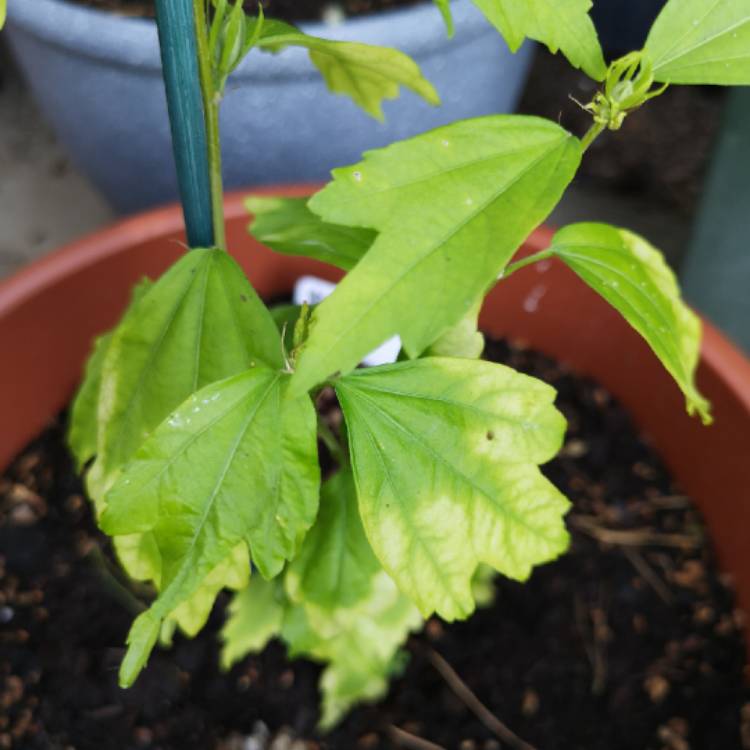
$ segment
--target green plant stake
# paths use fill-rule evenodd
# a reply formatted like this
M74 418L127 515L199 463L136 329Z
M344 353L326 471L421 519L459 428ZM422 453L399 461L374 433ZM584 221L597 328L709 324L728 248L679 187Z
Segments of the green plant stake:
M198 66L198 58L192 0L156 0L156 14L175 161L189 247L211 247L216 244L211 199L206 130Z

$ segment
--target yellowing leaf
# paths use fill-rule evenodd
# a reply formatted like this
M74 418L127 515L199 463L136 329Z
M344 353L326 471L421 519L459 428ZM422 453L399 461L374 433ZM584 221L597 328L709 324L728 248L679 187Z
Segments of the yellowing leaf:
M73 402L68 433L68 443L76 460L79 472L86 463L96 455L100 428L98 417L99 400L101 389L103 363L114 332L110 331L95 340L92 352L86 364L83 380ZM151 280L145 277L133 289L131 302L123 317L127 316L152 286Z
M279 21L265 20L257 45L261 49L276 51L287 46L299 46L307 49L311 60L323 76L330 90L348 96L365 111L377 119L383 119L382 104L383 99L395 99L399 94L399 86L405 86L434 106L441 102L432 84L424 78L418 65L408 56L398 50L353 42L333 41L307 35L290 25Z
M258 576L253 576L247 587L234 596L229 606L227 621L222 630L221 635L223 644L221 656L222 668L228 669L247 654L259 652L265 647L269 640L280 633L283 621L285 608L285 599L276 582L264 580Z
M255 362L279 368L283 366L280 338L273 320L235 261L224 250L191 250L174 265L135 302L113 334L102 363L100 396L97 417L100 428L96 459L88 479L88 488L98 503L123 465L164 418L190 395L203 386L245 370Z
M247 588L232 600L229 619L222 632L223 645L222 662L226 668L249 653L260 651L272 637L280 633L292 657L303 656L322 662L325 666L320 682L323 699L322 728L331 728L355 702L379 698L386 692L389 678L400 665L399 650L409 632L422 625L422 619L412 602L400 592L374 556L365 537L359 515L351 471L345 468L323 484L319 517L306 538L300 553L286 570L283 586L254 577Z
M334 171L334 181L310 200L309 207L327 222L372 228L380 232L371 249L313 314L310 337L298 356L292 386L301 393L337 372L347 373L370 351L395 334L400 334L408 356L417 356L468 313L504 267L517 248L553 208L578 167L581 154L580 142L555 124L536 118L500 115L460 122L366 154L363 163Z
M413 604L401 594L386 573L381 570L374 575L370 592L366 598L353 607L342 607L334 611L309 604L293 605L287 608L282 628L282 636L289 648L290 656L304 656L326 664L320 681L324 701L320 728L329 729L356 703L380 698L387 692L389 678L400 667L399 650L409 633L422 625L422 619Z
M541 382L502 366L475 360L429 358L358 371L337 380L336 388L346 419L361 515L369 541L388 574L426 617L434 611L446 619L464 618L473 611L472 577L482 561L511 578L526 580L533 566L555 558L566 549L569 540L562 519L569 502L544 478L536 465L553 457L562 443L565 420L552 404L555 390Z
M700 320L682 300L676 279L659 252L644 239L628 231L603 224L583 223L565 227L554 236L551 249L590 286L612 304L644 338L676 381L685 395L689 413L698 412L705 423L710 423L710 404L699 392L695 384L695 371L698 363L701 333Z
M113 334L109 333L99 337L95 340L93 350L87 362L83 382L75 398L71 409L70 424L68 435L68 443L76 461L77 470L81 471L84 465L95 456L97 449L98 423L97 414L101 381L101 370L105 355Z
M152 646L153 626L167 619L202 586L212 583L209 575L244 543L249 547L254 564L267 579L279 573L285 561L294 557L317 512L319 481L315 413L309 398L289 399L286 394L288 377L261 366L211 385L193 395L162 423L139 449L106 496L106 506L100 521L103 529L112 536L152 533L161 561L160 594L149 610L136 620L129 643L131 652L120 673L124 686L134 681Z

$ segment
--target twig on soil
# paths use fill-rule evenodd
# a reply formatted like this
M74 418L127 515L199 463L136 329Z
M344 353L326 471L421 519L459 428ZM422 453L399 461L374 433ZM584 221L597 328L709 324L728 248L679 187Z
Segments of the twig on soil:
M433 649L428 649L427 654L432 664L441 675L451 689L456 695L479 720L503 742L516 750L536 750L533 746L524 741L513 732L484 705L444 658Z
M632 547L661 546L683 548L694 548L702 545L702 538L697 534L676 534L656 532L651 529L643 528L624 530L609 529L600 525L593 517L577 514L571 514L569 518L571 525L578 530L601 542L617 546Z
M603 605L597 608L586 607L581 597L575 596L575 619L592 671L591 691L593 695L599 696L603 694L606 688L608 670L607 666L606 647L609 637L609 631Z
M642 554L636 549L624 547L623 552L636 570L642 577L653 589L666 605L670 605L674 603L674 596L672 592L652 568Z
M406 731L394 725L390 725L386 730L391 740L398 746L412 750L447 750L442 746L431 742Z
M668 495L664 496L660 496L649 498L649 504L660 510L676 510L688 508L692 505L689 497L682 495Z

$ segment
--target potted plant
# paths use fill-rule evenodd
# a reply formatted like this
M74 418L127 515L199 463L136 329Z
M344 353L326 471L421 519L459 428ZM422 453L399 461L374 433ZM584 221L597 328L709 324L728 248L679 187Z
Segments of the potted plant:
M385 104L384 111L363 112L344 98L325 96L326 85L302 49L288 50L282 55L251 54L235 71L223 107L222 122L226 183L231 186L325 179L332 167L355 160L364 151L461 118L513 110L523 84L532 49L528 46L514 57L469 0L454 2L455 36L447 45L440 15L426 2L356 17L334 26L307 21L301 25L308 35L396 47L417 61L441 98L440 108L434 95L427 102L411 93ZM177 193L164 100L156 26L152 19L125 17L104 8L88 7L75 0L16 0L9 3L8 41L41 109L78 166L120 212L131 212L176 199ZM465 70L475 71L469 79L463 75Z
M720 84L748 82L748 70L725 37L746 7L722 8L696 26L685 0L670 0L644 48L605 67L586 8L570 8L571 37L560 37L556 14L491 18L515 45L526 32L547 41L604 83L591 103L592 128L580 139L537 117L491 116L457 123L367 154L361 163L335 170L332 182L309 201L292 195L252 198L253 232L268 247L312 261L274 261L256 243L242 242L239 200L230 202L229 234L224 234L216 127L217 92L235 59L222 53L242 39L291 44L289 28L242 15L242 33L231 30L231 10L220 3L210 25L202 19L202 6L166 4L161 17L165 73L190 252L164 242L177 229L173 210L134 221L45 263L0 291L0 329L15 360L33 361L33 345L69 326L62 312L93 330L113 318L128 284L144 271L168 268L156 281L140 283L122 320L98 341L71 413L70 444L86 482L98 519L132 580L146 581L156 595L134 621L120 669L121 685L132 685L158 643L200 631L221 588L237 588L223 632L225 665L280 634L291 650L324 663L322 727L331 728L356 702L384 695L405 638L434 612L447 621L465 618L486 599L492 570L518 580L564 552L570 540L563 521L570 504L538 468L561 448L565 425L548 384L479 357L484 342L476 324L489 287L481 328L491 335L514 334L600 378L626 403L708 515L725 563L736 573L741 603L750 595L742 530L749 504L713 501L746 485L748 466L743 457L750 428L749 364L708 327L701 382L712 400L716 424L708 431L712 408L696 384L701 324L680 298L673 276L651 244L625 230L595 223L534 233L521 257L512 257L558 200L591 142L660 92L658 85L694 80ZM64 374L28 367L2 407L21 426L8 437L6 456L63 397L87 336L76 334L76 348L61 354ZM294 276L322 259L346 272L333 294L319 305L268 310L261 300L287 292ZM499 739L517 747L529 747L491 715L449 666L433 655L434 665ZM394 364L358 369L361 358L394 333L401 336L403 353ZM60 317L45 330L32 322L45 286ZM430 747L403 727L389 727L391 739L402 746ZM224 248L243 245L254 288ZM104 270L119 283L80 294ZM614 537L580 516L576 522L606 540ZM669 372L694 418L680 413ZM658 735L680 740L682 725L673 724ZM201 71L203 112L195 91L194 69ZM647 689L657 703L666 688L656 681ZM35 397L40 382L52 384L42 404ZM671 543L691 546L694 538L672 534ZM603 638L601 615L591 615L599 639ZM665 369L642 356L649 346ZM565 265L577 275L563 283Z

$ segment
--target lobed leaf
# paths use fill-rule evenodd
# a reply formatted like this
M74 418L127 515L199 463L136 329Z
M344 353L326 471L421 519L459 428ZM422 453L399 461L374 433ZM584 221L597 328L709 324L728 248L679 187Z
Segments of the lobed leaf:
M511 578L526 580L533 566L553 559L567 548L568 536L562 519L569 503L543 476L536 465L553 457L562 445L565 421L553 405L555 392L550 386L503 366L475 360L429 358L357 371L337 380L336 389L346 420L361 515L367 536L377 557L403 593L415 602L425 617L434 612L448 620L465 617L473 611L472 577L482 561Z
M320 680L323 702L321 729L330 729L357 702L379 699L387 692L389 679L399 668L402 662L399 651L409 633L422 625L422 617L407 597L403 596L384 571L379 570L373 578L370 595L355 606L340 608L334 611L323 609L307 603L289 607L286 611L282 628L282 637L288 645L291 658L303 656L322 662L326 665Z
M699 393L695 384L695 373L698 362L701 332L700 320L681 299L678 283L658 250L636 234L604 224L583 223L569 226L559 231L553 239L551 251L559 257L590 286L616 308L647 342L678 384L685 395L689 413L697 412L705 423L711 422L709 402Z
M315 411L308 397L290 399L287 393L288 377L260 365L241 374L213 384L194 394L162 423L143 444L107 494L100 525L111 536L151 533L161 560L160 594L149 610L137 619L129 637L129 653L121 671L121 683L131 684L151 651L153 630L206 583L207 576L244 542L250 549L253 562L267 579L276 575L296 553L307 530L312 526L318 506L319 470L317 452Z
M379 120L383 119L382 100L396 98L399 94L399 87L404 86L420 96L432 105L438 105L440 101L437 93L431 83L423 77L419 67L409 56L397 50L354 42L334 41L307 35L294 27L281 21L266 20L256 44L259 48L274 52L290 45L307 48L312 63L318 68L331 92L347 95L366 112Z
M592 78L599 81L605 80L607 68L594 24L589 14L592 4L591 0L472 0L502 35L513 52L517 51L526 37L542 42L554 53L561 51L573 66L581 69Z
M313 314L310 337L298 356L293 385L301 393L336 372L348 372L370 351L395 334L400 334L408 356L417 356L470 311L527 236L551 212L579 165L581 154L580 142L555 124L538 118L500 115L459 122L367 154L361 164L333 171L334 180L307 204L327 222L372 228L380 232L370 250Z
M97 414L100 431L97 443L97 458L88 478L89 492L98 503L121 469L145 439L169 413L199 388L245 370L256 362L279 368L283 366L280 338L272 318L238 265L226 252L216 249L199 249L190 251L166 272L129 310L113 334L101 367L101 393Z
M307 207L308 198L271 198L251 195L244 204L254 218L249 228L251 233L258 241L279 253L312 258L338 267L347 271L354 267L373 243L376 233L367 229L326 223Z
M655 80L668 83L689 84L750 85L750 4L741 0L669 0L652 27L644 49L653 63Z
M322 727L331 728L355 702L381 697L386 692L389 678L401 663L399 649L410 631L422 625L422 619L414 606L398 589L381 567L371 550L362 528L351 470L345 468L322 485L320 513L315 525L306 538L300 553L286 569L283 590L275 581L267 582L255 576L247 589L235 597L230 608L230 617L222 633L223 644L222 663L226 668L250 652L260 651L272 636L280 634L288 646L291 657L306 656L326 664L320 683L323 699Z

